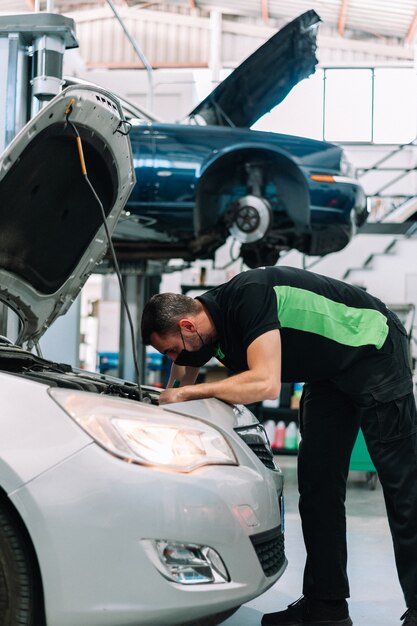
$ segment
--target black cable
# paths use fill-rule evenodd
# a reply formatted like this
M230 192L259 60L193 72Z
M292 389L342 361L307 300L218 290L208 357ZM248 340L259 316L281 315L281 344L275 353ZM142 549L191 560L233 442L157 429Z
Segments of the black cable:
M103 205L94 187L88 177L87 171L84 159L81 137L74 123L68 119L72 111L71 101L66 110L66 121L73 130L76 136L77 145L81 166L82 174L96 199L101 211L103 223L107 238L112 259L119 284L123 305L125 309L128 321L131 337L134 364L137 381L139 400L142 402L143 398L140 380L140 373L138 365L138 360L135 335L133 322L129 308L121 274L115 251L107 223L106 216Z

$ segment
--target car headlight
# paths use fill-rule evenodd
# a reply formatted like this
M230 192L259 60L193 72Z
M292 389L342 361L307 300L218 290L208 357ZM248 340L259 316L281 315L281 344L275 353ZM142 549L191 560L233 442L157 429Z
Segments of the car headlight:
M189 472L199 467L214 464L238 465L235 456L223 435L213 427L197 419L170 413L164 409L124 399L72 390L52 388L48 392L58 405L105 450L128 462L155 466L181 472Z

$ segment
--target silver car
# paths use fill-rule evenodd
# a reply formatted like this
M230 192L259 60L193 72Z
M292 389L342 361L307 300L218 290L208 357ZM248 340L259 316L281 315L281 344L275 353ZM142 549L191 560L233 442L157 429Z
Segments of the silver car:
M17 334L13 341L0 336L0 390L2 401L0 416L0 623L4 626L42 626L215 625L239 607L272 586L285 570L282 499L282 474L276 465L265 432L251 412L243 406L231 406L214 399L158 407L158 390L144 387L140 393L136 384L51 362L35 352L38 340L54 319L66 311L108 248L104 220L111 233L135 182L128 131L117 99L103 90L79 86L67 88L26 125L0 158L0 300L15 314Z

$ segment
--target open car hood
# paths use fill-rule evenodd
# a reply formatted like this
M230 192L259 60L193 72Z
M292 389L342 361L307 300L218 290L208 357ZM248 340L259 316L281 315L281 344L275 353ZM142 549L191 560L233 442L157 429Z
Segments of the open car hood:
M296 84L313 73L318 62L315 56L317 29L320 18L314 10L310 10L295 19L284 27L259 48L240 65L221 83L189 114L189 118L200 116L210 125L250 127L262 116L282 101Z
M135 183L131 149L122 110L116 98L103 89L80 86L74 86L66 89L52 100L22 129L0 157L0 300L16 311L21 321L21 330L18 343L26 343L30 347L44 332L56 317L66 312L87 279L105 253L108 245L100 206L82 172L76 139L76 128L81 138L88 178L102 202L108 228L111 233ZM69 104L72 109L66 119Z

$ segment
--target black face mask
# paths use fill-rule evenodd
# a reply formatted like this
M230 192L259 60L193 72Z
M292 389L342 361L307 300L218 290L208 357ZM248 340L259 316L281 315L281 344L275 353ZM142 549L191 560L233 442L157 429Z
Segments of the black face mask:
M202 343L201 348L195 351L189 351L185 349L185 343L181 332L181 335L184 347L175 360L175 364L183 366L200 367L206 364L212 357L214 352L213 349L213 345L209 343L205 344L200 334L196 331L199 338Z

